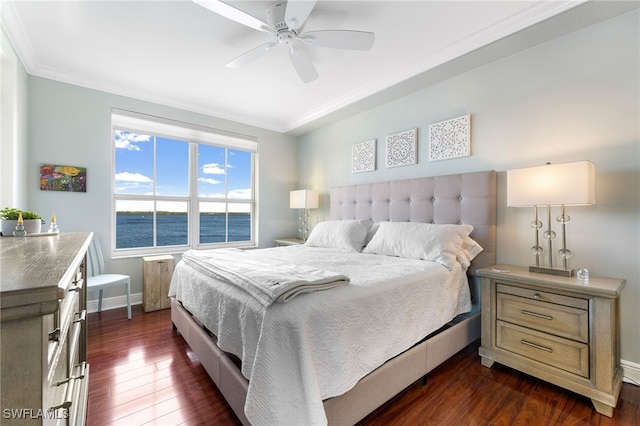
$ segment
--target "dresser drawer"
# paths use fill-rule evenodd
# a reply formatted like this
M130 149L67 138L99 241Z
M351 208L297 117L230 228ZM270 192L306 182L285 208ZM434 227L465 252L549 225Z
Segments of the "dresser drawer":
M85 322L82 315L76 314L69 317L70 322L67 332L63 334L64 340L60 341L48 374L46 390L44 388L44 404L51 419L56 419L58 425L77 424L75 420L66 422L75 418L80 422L84 422L84 414L86 403L86 391L88 383L88 364L80 359L78 351L81 333Z
M572 373L584 377L589 378L589 346L583 343L543 333L523 327L498 320L496 324L496 346L503 349L531 359Z
M530 299L503 293L497 293L496 302L497 319L563 337L587 343L589 338L588 310Z
M52 420L64 420L68 417L68 413L66 409L63 405L66 391L66 385L65 381L69 376L70 372L67 360L69 356L67 342L63 342L57 345L57 350L54 359L56 362L50 365L45 386L43 390L43 407L47 412L48 418Z
M86 407L88 384L88 370L89 366L85 361L66 370L64 362L58 365L55 373L49 382L44 394L44 406L47 412L46 416L50 419L55 420L55 425L80 425L84 424L86 415ZM62 374L65 369L66 373Z
M80 287L71 286L67 291L65 297L59 301L59 307L58 311L51 315L45 316L45 326L48 331L49 342L48 349L48 362L49 370L53 370L61 355L61 345L66 344L70 327L73 322L80 314L80 292L75 290L82 288Z

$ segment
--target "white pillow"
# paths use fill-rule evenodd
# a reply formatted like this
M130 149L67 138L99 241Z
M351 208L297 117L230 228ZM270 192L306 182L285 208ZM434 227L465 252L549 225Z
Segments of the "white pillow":
M457 254L457 259L460 264L466 269L470 266L471 262L483 249L477 242L470 237L466 237L463 241L461 245L460 249Z
M458 252L464 240L474 228L470 225L436 224L413 222L380 222L378 229L369 243L364 249L362 253L381 254L406 258L427 260L440 263L448 269L452 270Z
M367 233L372 223L371 221L351 220L332 220L318 223L311 232L305 244L308 246L334 248L349 250L358 252L362 250Z

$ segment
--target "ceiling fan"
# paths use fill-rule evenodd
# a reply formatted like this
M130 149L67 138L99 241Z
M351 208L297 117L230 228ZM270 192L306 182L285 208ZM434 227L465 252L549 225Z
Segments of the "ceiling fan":
M274 40L256 47L239 56L225 65L230 68L237 68L247 64L263 56L279 44L288 48L289 56L294 68L303 82L310 82L319 77L316 69L306 52L306 46L312 46L356 50L368 50L372 47L375 37L374 33L361 31L347 30L325 30L302 32L301 29L314 7L317 0L287 0L277 1L269 6L266 23L228 4L218 0L192 0L197 4L227 18L249 27L272 35Z

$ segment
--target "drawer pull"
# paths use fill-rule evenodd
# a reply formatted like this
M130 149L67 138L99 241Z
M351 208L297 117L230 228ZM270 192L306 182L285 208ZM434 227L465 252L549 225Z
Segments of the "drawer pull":
M73 323L76 323L86 321L86 317L87 311L85 310L75 314L80 316L79 317L79 318L74 320Z
M521 313L525 315L534 316L534 317L543 319L548 320L553 320L553 317L551 316L540 314L533 312L525 310L521 310Z
M534 293L533 296L534 299L539 300L541 299L541 295L538 293Z
M60 408L67 409L71 406L74 400L76 381L80 380L84 378L86 373L86 362L83 362L76 367L80 367L80 371L78 375L74 376L71 376L65 380L58 382L57 386L67 383L67 387L65 393L65 397L63 401L60 405L52 407L51 408L52 411Z
M77 380L82 379L85 377L87 364L85 360L80 364L76 365L76 368L80 366L80 371L78 375L74 376L69 376L67 379L57 382L56 385L57 386L67 383L73 380Z
M539 345L525 340L521 340L521 343L525 345L551 353L554 351L550 348Z

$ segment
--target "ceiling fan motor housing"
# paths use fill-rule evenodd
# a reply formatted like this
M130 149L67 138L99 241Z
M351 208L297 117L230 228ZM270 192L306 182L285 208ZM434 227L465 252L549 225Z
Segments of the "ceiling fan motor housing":
M271 4L267 12L267 23L276 30L277 38L280 44L289 47L293 45L298 36L298 32L294 29L289 27L289 26L285 21L286 2L279 1Z

